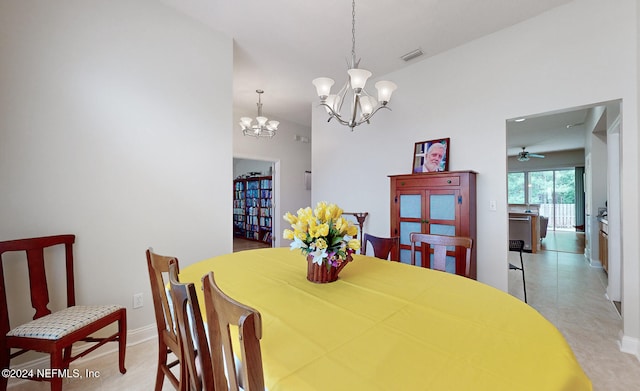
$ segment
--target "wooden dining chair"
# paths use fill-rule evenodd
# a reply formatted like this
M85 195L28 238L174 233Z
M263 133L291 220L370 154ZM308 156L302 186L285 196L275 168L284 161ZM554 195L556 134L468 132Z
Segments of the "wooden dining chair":
M122 374L126 373L125 364L126 340L126 309L118 305L76 305L74 278L73 251L75 235L68 234L6 241L0 242L0 369L9 368L10 360L28 351L36 351L50 354L50 368L58 370L68 369L71 362L88 354L108 342L117 342L119 346L119 369ZM26 256L31 303L35 311L34 320L12 328L9 316L6 284L3 266L4 262L25 261L25 256L16 255L4 255L9 252L25 252ZM55 256L59 246L63 246L66 283L66 308L56 311L49 309L49 297L46 267L50 269L55 268L60 257ZM51 390L58 391L62 390L63 377L40 378L36 376L30 380L43 380L51 382ZM94 334L110 326L117 323L117 331L110 336L97 338ZM73 356L73 344L82 341L94 343L88 348ZM3 375L0 379L0 390L7 390L7 377ZM19 276L12 274L7 276L12 280L20 280ZM54 287L59 285L51 283Z
M466 248L465 266L464 277L470 277L470 270L471 254L473 242L472 238L431 234L417 233L410 233L411 251L411 261L412 265L416 265L415 254L416 256L416 243L420 243L427 244L430 248L426 254L429 255L433 250L433 264L430 265L430 256L426 257L427 261L425 265L422 261L420 266L442 271L446 271L447 246L462 247ZM460 274L457 270L455 274Z
M168 298L166 288L169 283L169 266L171 261L174 261L176 268L176 272L179 272L179 263L176 257L165 256L154 253L152 248L148 248L146 252L147 263L157 328L158 340L158 360L155 387L155 391L161 391L165 377L169 380L176 389L179 389L180 379L186 371L181 363L179 343L173 314L172 303ZM178 377L170 370L175 367L178 364ZM175 360L169 361L170 354L175 356Z
M254 309L243 304L226 295L218 286L215 281L213 271L202 277L207 320L214 373L214 379L216 383L215 391L238 391L240 385L244 391L261 391L265 390L260 343L262 332L262 325L260 313ZM230 329L231 325L238 327L239 335L238 339L239 343L235 350L232 342L237 340L231 336ZM234 357L239 357L241 363L238 369Z
M525 303L527 303L527 298L526 287L524 266L523 259L523 252L525 243L524 240L509 240L509 251L519 252L520 260L520 266L515 265L509 262L509 270L518 270L522 272L524 299Z
M176 259L171 259L169 263L170 294L173 302L182 364L186 370L182 375L180 381L180 391L217 391L214 385L212 364L209 349L208 341L194 283L179 283L178 278L178 268Z
M371 243L373 250L373 256L382 259L389 259L389 257L392 253L392 251L397 251L399 248L399 237L395 237L387 238L379 237L365 233L364 236L364 244L361 249L361 254L366 255L366 251L367 243Z

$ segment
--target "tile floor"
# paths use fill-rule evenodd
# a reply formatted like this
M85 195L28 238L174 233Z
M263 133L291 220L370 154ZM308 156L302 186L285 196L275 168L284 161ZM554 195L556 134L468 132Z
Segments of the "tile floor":
M606 299L606 274L602 269L590 267L585 261L584 255L568 252L544 251L537 254L523 253L525 265L528 304L536 309L559 329L568 341L583 369L592 381L594 390L605 391L617 391L640 390L640 361L635 356L619 352L619 333L622 328L622 319L612 303ZM509 271L509 293L522 299L522 274L518 271ZM509 262L519 264L518 253L509 253Z
M621 329L622 321L614 307L604 296L606 276L602 270L589 267L585 261L583 255L566 252L544 251L537 254L524 254L528 299L529 303L556 326L564 335L586 373L592 381L596 391L624 391L640 389L640 362L635 356L619 352L618 334ZM156 354L155 340L127 348L127 375L120 375L117 369L115 353L71 366L76 368L100 371L100 378L69 381L64 387L64 391L87 390L152 390L154 385ZM510 293L522 299L522 279L519 271L509 271ZM9 388L14 391L49 390L49 384L28 382ZM510 261L515 263L518 253L509 253ZM162 390L173 390L167 381Z

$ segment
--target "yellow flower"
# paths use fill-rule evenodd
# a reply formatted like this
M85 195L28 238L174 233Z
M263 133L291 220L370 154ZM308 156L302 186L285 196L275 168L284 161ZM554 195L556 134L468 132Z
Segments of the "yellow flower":
M302 241L305 242L307 239L307 232L305 231L296 231L295 233L295 237L296 237Z
M309 235L313 238L317 238L325 236L327 236L329 232L329 225L325 223L319 224L318 225L315 221L311 221L309 225Z
M327 210L327 206L326 202L323 201L318 203L314 211L315 216L323 223L327 221L325 214L326 208Z
M352 239L348 242L347 247L351 249L356 250L360 249L360 241L357 239Z
M315 243L317 249L326 249L328 246L327 242L322 238L320 238L316 240Z
M294 238L294 233L293 231L289 229L285 229L283 233L283 237L284 239L293 240Z
M355 226L354 225L350 225L347 229L347 233L349 236L353 236L357 235L358 231L358 228Z
M344 211L335 204L330 204L327 208L326 212L327 216L327 220L335 220L339 218L342 214L343 212Z
M343 235L346 233L348 226L348 221L343 217L339 217L341 218L336 219L334 223L334 226L339 235Z
M294 215L289 212L287 212L284 217L284 221L285 220L291 224L296 224L298 220L298 217Z

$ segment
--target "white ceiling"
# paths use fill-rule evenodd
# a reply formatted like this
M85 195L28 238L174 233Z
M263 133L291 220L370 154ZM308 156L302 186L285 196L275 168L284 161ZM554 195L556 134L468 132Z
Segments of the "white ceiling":
M565 111L524 117L524 121L517 123L514 119L507 121L507 156L516 156L524 146L529 153L543 153L566 150L581 149L585 148L586 133L584 124L589 108L578 108Z
M234 41L234 58L233 103L235 112L256 112L257 89L264 89L262 100L265 117L284 120L307 126L311 125L311 106L317 99L311 79L322 76L332 77L341 86L346 80L347 61L351 52L351 0L302 1L286 0L159 0L232 37ZM376 78L468 42L518 23L571 1L566 0L357 0L356 5L356 55L362 59L360 67L372 71ZM525 145L532 153L542 148L550 135L556 136L560 126L582 122L584 113L563 114L559 125L552 125L540 119L515 124L513 140L518 149ZM419 48L425 55L405 63L400 56ZM564 129L561 133L567 136L579 130L575 128ZM530 134L535 125L536 139L525 139L525 135ZM397 94L402 94L403 86L398 86Z

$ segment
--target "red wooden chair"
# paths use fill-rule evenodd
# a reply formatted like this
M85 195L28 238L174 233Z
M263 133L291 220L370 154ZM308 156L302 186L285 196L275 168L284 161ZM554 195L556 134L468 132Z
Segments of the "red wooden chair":
M366 247L368 242L372 244L373 250L373 256L382 259L388 259L390 254L395 250L396 252L399 248L399 237L384 238L364 233L364 244L361 249L361 254L366 256Z
M51 378L35 377L31 379L51 381L51 390L58 391L62 390L63 377L54 374L69 368L69 364L76 359L82 357L108 342L119 342L119 371L125 374L126 328L126 308L116 305L98 305L82 306L76 305L73 266L73 245L76 235L58 235L53 236L13 240L0 242L0 368L8 368L11 359L28 351L44 352L50 354L50 367L56 370ZM34 320L12 328L9 316L7 295L3 265L5 261L25 260L23 257L3 256L6 252L26 252L26 259L28 268L31 302L35 311ZM45 248L64 244L65 256L67 308L54 312L47 308L49 301L45 263L51 267L52 260L45 260ZM118 331L110 336L102 338L91 337L93 334L114 323L118 323ZM72 350L73 344L80 341L93 342L93 345L74 356ZM0 380L0 390L5 390L7 386L7 378L3 376ZM12 275L6 277L13 279L17 277ZM12 353L12 349L18 350Z

